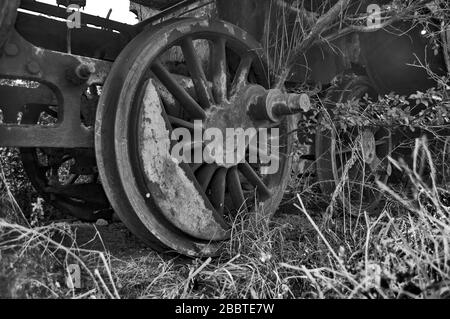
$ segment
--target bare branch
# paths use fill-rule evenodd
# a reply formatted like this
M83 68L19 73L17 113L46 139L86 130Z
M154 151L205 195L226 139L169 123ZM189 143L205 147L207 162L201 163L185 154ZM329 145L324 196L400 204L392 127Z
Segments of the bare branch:
M313 25L311 31L306 37L293 51L290 55L286 64L285 68L277 81L277 87L280 88L284 83L288 77L297 56L304 54L315 42L319 38L322 33L349 5L351 0L339 0L327 13L320 17L318 21Z

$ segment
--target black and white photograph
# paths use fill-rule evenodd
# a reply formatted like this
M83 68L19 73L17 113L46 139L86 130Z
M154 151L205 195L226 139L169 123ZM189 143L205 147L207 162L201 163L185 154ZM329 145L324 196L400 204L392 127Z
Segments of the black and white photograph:
M0 299L6 303L22 300L146 300L154 316L197 318L220 317L269 318L289 309L294 315L303 300L450 299L450 0L0 0Z

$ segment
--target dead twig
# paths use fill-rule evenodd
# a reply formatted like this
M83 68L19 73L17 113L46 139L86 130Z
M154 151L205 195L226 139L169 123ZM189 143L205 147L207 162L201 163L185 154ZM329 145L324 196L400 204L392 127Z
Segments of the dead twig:
M326 28L347 8L350 3L350 0L339 0L329 11L318 19L316 23L312 26L311 30L304 40L300 42L298 46L294 48L288 58L285 69L282 72L277 81L276 88L281 88L284 84L288 77L294 64L296 57L300 56L312 46Z

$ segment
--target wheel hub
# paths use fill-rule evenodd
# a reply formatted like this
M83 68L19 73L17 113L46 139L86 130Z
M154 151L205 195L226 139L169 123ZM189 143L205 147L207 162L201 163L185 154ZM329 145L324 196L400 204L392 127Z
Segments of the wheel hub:
M221 167L229 168L235 166L244 161L246 155L246 151L250 144L256 142L258 134L258 123L249 116L248 111L248 104L247 94L249 86L245 86L233 95L230 99L225 101L218 106L212 107L208 112L208 116L205 122L205 128L208 137L211 133L216 139L219 134L219 143L214 145L214 149L209 144L205 148L205 153L210 156L206 160L215 163ZM212 142L210 138L206 143ZM264 90L264 88L257 86Z
M269 145L268 141L258 141L259 130L263 129L267 133L267 128L275 123L279 123L285 116L300 112L310 108L310 102L309 97L305 94L286 94L277 89L267 90L263 87L259 85L246 85L239 90L228 100L223 101L220 105L211 107L207 113L207 118L205 122L205 130L208 131L207 136L214 135L215 138L220 135L218 144L213 145L215 149L206 145L207 161L213 162L222 167L230 168L237 165L245 160L247 149L252 145L255 150L257 147L257 142ZM203 142L211 142L211 140ZM262 136L269 136L265 134Z

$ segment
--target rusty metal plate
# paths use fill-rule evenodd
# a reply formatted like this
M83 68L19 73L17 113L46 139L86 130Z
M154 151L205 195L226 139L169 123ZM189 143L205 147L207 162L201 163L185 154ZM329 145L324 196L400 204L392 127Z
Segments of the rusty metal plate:
M31 147L92 148L94 144L93 128L88 128L81 123L81 97L89 84L103 84L110 71L111 63L90 58L72 55L40 48L31 44L21 37L17 32L13 31L5 47L5 54L0 60L0 77L8 79L21 79L39 83L51 90L58 105L59 120L56 126L45 126L9 124L0 124L0 145L5 147L9 146L16 147ZM23 88L20 99L16 99L12 96L5 102L6 106L13 105L13 111L3 111L7 114L13 113L15 109L25 106L16 103L32 104L42 102L42 97L35 101L36 93L30 94L30 88ZM80 65L88 66L94 71L81 83L74 83L72 78L67 75L73 74ZM20 88L15 89L20 92Z

